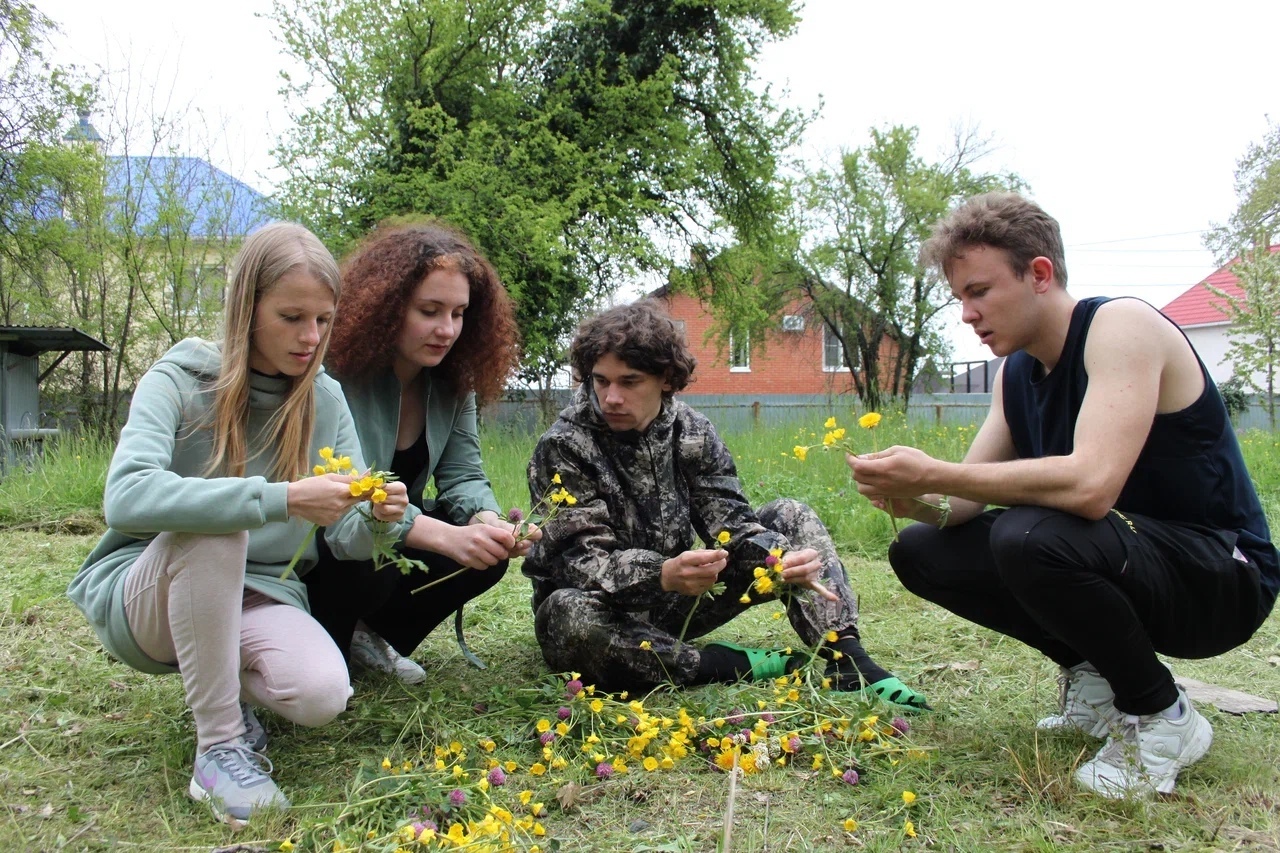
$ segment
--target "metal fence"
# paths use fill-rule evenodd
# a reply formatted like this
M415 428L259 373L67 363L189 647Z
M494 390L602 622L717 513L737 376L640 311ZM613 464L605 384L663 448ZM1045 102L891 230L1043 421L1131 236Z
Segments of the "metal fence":
M741 432L756 428L788 427L820 420L834 414L863 413L863 409L855 395L713 395L681 394L680 399L705 414L721 432ZM907 411L908 420L928 425L976 425L982 422L990 405L990 393L937 393L912 395ZM488 424L520 432L537 433L546 427L538 401L531 396L505 400L486 408L483 416ZM1251 396L1249 408L1235 419L1237 429L1269 429L1268 415L1261 396ZM548 408L556 412L568 404L572 396L570 390L557 390Z

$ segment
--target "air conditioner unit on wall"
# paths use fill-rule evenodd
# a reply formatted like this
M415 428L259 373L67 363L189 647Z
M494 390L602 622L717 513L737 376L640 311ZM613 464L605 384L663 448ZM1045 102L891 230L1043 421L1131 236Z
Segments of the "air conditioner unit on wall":
M782 319L782 330L786 332L803 332L805 328L805 320L803 316L799 315L784 315Z

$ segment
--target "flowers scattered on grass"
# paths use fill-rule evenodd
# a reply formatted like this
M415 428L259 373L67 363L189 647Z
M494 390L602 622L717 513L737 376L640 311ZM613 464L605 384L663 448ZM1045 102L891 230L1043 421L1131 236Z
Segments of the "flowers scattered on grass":
M394 753L367 763L359 772L340 815L297 827L289 841L300 851L490 850L524 853L555 847L546 802L572 809L582 790L665 773L736 772L748 777L784 773L846 785L862 784L898 763L926 756L896 726L866 712L857 695L825 690L805 667L773 681L687 694L662 693L636 698L597 690L572 672L525 689L497 686L473 721L407 720L405 730L431 733L422 742L402 741ZM895 833L903 812L894 809L886 815L857 817ZM841 824L848 833L862 828L852 815ZM910 806L916 795L903 791L904 808Z

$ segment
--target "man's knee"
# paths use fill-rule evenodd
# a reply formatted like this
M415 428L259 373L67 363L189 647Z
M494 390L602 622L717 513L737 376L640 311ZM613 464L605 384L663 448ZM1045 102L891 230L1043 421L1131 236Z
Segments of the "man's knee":
M769 502L760 507L756 514L761 524L765 527L786 535L788 530L802 530L807 523L816 522L820 523L816 513L807 504L792 498L783 497Z
M571 588L562 588L554 591L546 597L538 607L535 616L535 636L545 651L549 645L572 647L585 643L596 621L594 615L599 608L594 596L582 590Z
M925 594L933 585L931 581L935 563L940 548L939 541L944 533L933 525L920 523L907 525L900 530L896 540L889 545L888 558L891 567L904 587L915 594L928 598Z

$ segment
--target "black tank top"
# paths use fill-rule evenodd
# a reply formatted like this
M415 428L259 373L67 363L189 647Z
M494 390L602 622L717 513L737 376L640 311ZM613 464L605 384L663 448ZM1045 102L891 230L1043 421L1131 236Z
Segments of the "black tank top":
M1201 397L1181 411L1156 415L1147 439L1114 508L1168 522L1205 526L1237 534L1236 546L1258 565L1261 581L1273 603L1280 586L1280 556L1272 545L1266 520L1220 394L1197 354L1205 384ZM1019 458L1035 458L1072 453L1075 426L1089 381L1084 362L1085 343L1092 319L1107 297L1081 299L1074 308L1068 333L1058 364L1046 375L1042 364L1022 350L1009 356L1004 365L1002 388L1004 414Z

